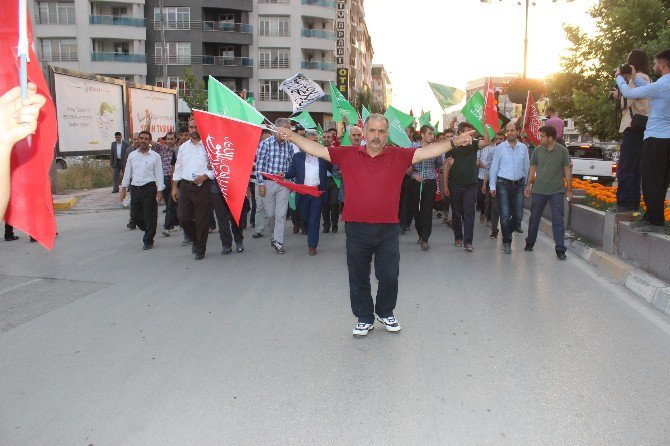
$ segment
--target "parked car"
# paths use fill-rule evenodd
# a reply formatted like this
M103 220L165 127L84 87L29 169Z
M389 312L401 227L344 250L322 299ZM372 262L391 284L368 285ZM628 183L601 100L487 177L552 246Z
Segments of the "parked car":
M608 156L604 147L588 144L576 144L567 146L571 157L572 173L573 177L585 180L588 180L606 185L611 186L616 179L616 175L617 165L612 158Z

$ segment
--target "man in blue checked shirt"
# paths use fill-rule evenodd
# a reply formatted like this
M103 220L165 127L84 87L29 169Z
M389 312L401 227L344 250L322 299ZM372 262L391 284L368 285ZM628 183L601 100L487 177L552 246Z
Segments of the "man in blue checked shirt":
M650 112L644 134L644 144L640 166L642 189L647 209L641 221L630 225L644 232L664 232L664 201L670 181L670 47L654 55L654 72L661 77L656 82L648 84L642 76L637 76L635 67L631 65L631 74L625 76L633 79L636 88L630 88L618 68L616 72L616 81L622 95L626 98L638 99L643 98L651 98Z
M265 211L269 232L273 233L271 245L279 255L285 253L283 245L285 224L290 191L286 188L270 180L265 180L260 172L283 176L290 166L293 154L299 150L296 146L281 136L275 134L260 143L257 154L257 184ZM291 121L286 118L278 118L275 123L276 128L291 129Z
M518 140L518 131L515 124L510 122L506 127L506 133L507 139L495 148L489 175L491 180L489 184L492 198L497 198L499 210L503 242L502 251L506 254L511 254L512 234L518 223L513 219L513 215L522 216L523 212L525 181L530 167L528 150L527 146Z

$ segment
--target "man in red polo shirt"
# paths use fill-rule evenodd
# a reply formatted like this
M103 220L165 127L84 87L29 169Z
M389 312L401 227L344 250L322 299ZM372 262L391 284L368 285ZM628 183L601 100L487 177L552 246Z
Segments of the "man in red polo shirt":
M398 212L401 185L406 170L411 164L439 156L453 149L454 145L466 145L472 142L472 132L465 133L453 139L431 144L419 150L387 146L389 122L382 114L372 114L366 119L364 135L367 145L356 147L326 147L293 133L290 129L278 128L278 133L307 153L337 164L341 169L343 181L347 186L347 200L342 216L345 226L350 295L352 311L359 320L352 334L357 337L366 336L374 327L375 316L389 332L399 332L401 328L393 313L397 301L399 268L399 237L400 230ZM373 255L378 286L376 305L372 301L370 280L371 266Z

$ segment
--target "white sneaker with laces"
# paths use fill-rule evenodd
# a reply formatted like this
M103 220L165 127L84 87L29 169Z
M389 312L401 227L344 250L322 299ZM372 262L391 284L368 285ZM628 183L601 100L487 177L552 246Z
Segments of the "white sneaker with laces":
M402 329L401 328L398 322L393 315L387 316L389 317L382 318L375 314L375 318L382 323L385 327L387 331L392 332L398 332Z
M353 331L353 336L356 337L363 337L367 336L368 333L374 329L374 324L367 323L363 322L358 322L356 326Z

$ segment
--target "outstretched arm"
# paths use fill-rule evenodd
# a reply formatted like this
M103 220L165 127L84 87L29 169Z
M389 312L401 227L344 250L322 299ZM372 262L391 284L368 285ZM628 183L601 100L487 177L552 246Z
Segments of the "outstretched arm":
M456 146L467 145L472 142L472 136L475 130L466 132L453 138L453 146L450 140L432 143L427 146L415 151L413 158L412 163L417 163L427 159L435 158L452 150Z
M331 163L330 155L328 149L317 142L308 139L297 134L290 129L279 127L277 130L277 134L285 138L289 141L297 146L301 150L309 154L323 159Z

